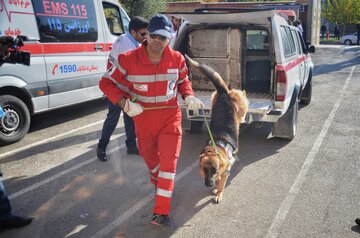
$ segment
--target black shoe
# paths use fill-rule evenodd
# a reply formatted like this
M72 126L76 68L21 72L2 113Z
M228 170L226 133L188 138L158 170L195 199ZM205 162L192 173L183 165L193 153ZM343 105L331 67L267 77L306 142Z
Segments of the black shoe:
M97 151L96 149L98 159L102 161L106 161L108 160L106 155L106 151L97 147Z
M25 218L18 216L14 215L10 215L8 218L1 222L0 223L0 228L17 228L25 226L31 223L33 219L34 218Z
M134 148L127 148L127 154L139 155L139 151L137 147L132 147Z
M360 226L360 218L357 218L355 221L358 226Z
M151 224L159 226L163 225L167 227L171 227L173 226L168 215L154 214L153 213L150 223Z

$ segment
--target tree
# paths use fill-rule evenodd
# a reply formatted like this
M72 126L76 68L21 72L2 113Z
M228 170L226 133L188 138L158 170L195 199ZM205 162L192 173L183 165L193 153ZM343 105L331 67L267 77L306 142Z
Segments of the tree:
M360 1L358 0L327 0L325 4L323 4L322 9L322 15L326 20L339 24L344 25L343 32L345 32L345 28L346 24L354 24L360 21Z
M140 16L148 20L157 13L159 12L163 12L164 11L166 6L166 2L165 1L153 0L119 0L120 3L125 9L130 18L132 18L135 16Z
M279 2L282 0L278 1L280 0L226 0L223 2L273 2L277 1L275 2Z

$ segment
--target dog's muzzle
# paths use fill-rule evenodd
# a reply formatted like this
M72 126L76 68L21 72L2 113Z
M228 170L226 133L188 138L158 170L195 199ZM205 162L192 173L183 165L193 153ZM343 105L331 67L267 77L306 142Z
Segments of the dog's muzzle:
M206 187L210 187L210 188L214 186L214 181L210 179L205 179L205 183Z

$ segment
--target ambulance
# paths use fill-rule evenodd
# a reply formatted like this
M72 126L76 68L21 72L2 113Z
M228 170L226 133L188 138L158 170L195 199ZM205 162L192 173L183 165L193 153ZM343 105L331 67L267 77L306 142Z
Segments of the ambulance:
M107 59L115 38L128 30L129 18L116 0L0 0L0 36L11 36L15 38L19 35L29 37L20 50L31 52L30 66L4 63L0 68L0 145L5 145L21 140L28 132L31 121L31 115L100 98L102 94L98 87L98 82L106 69Z
M246 124L255 123L256 127L261 128L264 123L272 125L272 136L288 140L292 140L296 136L299 104L306 105L310 104L312 95L312 78L314 66L310 53L315 53L315 47L305 43L299 30L295 27L288 24L288 16L276 10L248 9L239 10L225 9L200 9L192 13L182 13L178 15L185 22L181 25L173 44L173 48L201 63L207 64L220 74L226 83L232 88L245 90L249 101L249 108L246 118ZM183 116L183 130L191 132L201 132L204 120L211 120L211 95L215 88L211 82L199 72L190 70L189 77L196 95L205 105L204 110L189 110L186 105L182 104Z

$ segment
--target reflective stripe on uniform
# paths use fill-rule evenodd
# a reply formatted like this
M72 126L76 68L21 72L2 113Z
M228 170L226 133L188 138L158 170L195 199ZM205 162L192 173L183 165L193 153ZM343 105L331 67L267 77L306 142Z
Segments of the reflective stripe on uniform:
M185 65L182 69L180 69L179 73L181 73L185 71L186 67Z
M187 77L183 78L185 79L179 80L178 79L177 84L181 84L182 83L189 78Z
M157 188L156 193L157 195L169 198L173 197L172 196L172 191L165 190L163 189Z
M120 65L118 60L115 60L114 63L113 63L120 72L125 75L127 74L127 71Z
M112 81L118 88L127 93L131 93L130 92L129 88L119 83L112 77L110 73L111 73L113 72L108 73L110 72L106 72L103 76L103 77L108 79Z
M159 103L166 102L176 97L177 95L177 90L175 90L174 93L172 93L167 96L160 96L150 97L144 96L131 92L130 93L132 96L137 98L137 100L146 103Z
M150 171L151 173L155 173L159 170L160 164L158 164L155 168Z
M175 173L174 173L159 171L159 173L158 177L166 179L174 180L175 178Z
M127 80L134 83L150 83L164 81L173 81L177 80L178 76L177 74L158 74L154 75L127 75Z
M110 61L113 65L114 63L116 59L117 58L114 58L110 53L109 58Z

